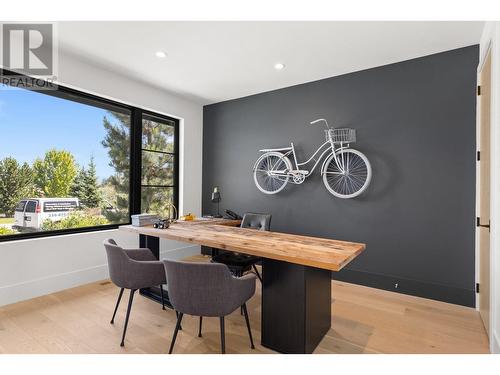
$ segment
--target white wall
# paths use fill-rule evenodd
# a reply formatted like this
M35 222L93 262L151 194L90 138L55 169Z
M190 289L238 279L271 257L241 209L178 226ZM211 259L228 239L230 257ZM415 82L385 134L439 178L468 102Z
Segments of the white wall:
M491 277L491 288L490 303L491 309L490 320L490 349L492 353L500 353L500 193L500 92L500 82L499 78L500 66L499 51L500 53L500 22L487 22L483 31L480 44L480 62L479 66L481 66L489 47L491 48L492 68L492 90L491 123L491 225L490 257L491 267L490 273Z
M22 300L87 283L104 279L108 277L106 258L102 242L105 238L112 237L125 246L134 247L139 244L136 236L113 230L106 231L13 241L0 243L0 306ZM60 54L58 77L61 84L100 96L172 116L180 119L180 179L179 204L181 212L191 212L201 215L202 153L202 105L185 99L163 90L142 84L133 77L123 76L69 55ZM162 241L160 246L161 257L170 257L177 258L199 252L199 247L172 241Z

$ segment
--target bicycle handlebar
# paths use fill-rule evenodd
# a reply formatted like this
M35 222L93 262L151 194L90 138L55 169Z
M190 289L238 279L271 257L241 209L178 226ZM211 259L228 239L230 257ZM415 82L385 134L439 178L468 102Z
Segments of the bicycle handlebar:
M326 123L326 127L329 128L329 125L326 119L320 118L322 119L313 120L315 121L310 122L311 125L321 122L322 122Z

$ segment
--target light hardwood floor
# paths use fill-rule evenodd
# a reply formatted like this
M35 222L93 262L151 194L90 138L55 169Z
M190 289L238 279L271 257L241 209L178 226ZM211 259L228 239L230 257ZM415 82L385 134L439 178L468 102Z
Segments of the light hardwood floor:
M171 310L163 311L160 305L139 295L135 299L124 349L119 347L128 297L128 291L124 297L114 325L109 324L118 292L117 288L109 280L82 286L0 308L0 353L167 353L175 322L175 313ZM477 311L470 308L334 281L332 293L332 327L314 353L488 353L488 340ZM258 282L257 292L248 305L256 349L251 350L243 316L237 310L226 319L226 352L231 353L274 353L260 345L260 286ZM183 329L179 334L173 353L218 353L220 347L219 323L217 318L204 318L202 339L197 337L198 317L184 316Z

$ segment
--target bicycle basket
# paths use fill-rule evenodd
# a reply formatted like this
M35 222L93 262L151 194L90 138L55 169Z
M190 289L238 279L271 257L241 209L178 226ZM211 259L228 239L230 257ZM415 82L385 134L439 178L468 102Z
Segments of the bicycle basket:
M328 141L332 140L331 141L335 143L352 143L356 142L356 131L355 129L347 128L339 128L337 129L329 129L325 130L326 140Z

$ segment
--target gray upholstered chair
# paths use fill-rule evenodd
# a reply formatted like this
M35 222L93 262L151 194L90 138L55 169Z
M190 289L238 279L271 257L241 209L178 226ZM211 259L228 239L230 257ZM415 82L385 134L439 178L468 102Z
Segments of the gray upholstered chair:
M262 283L262 279L255 265L262 259L255 256L245 254L230 252L225 252L213 256L212 259L213 262L225 264L235 276L241 276L246 272L253 268L258 278ZM245 228L268 231L270 230L271 214L246 213L243 218L240 227Z
M250 340L251 348L254 349L253 340L250 327L246 302L255 294L255 275L248 274L240 278L233 277L227 266L222 264L202 262L188 262L168 260L164 260L170 302L178 313L178 317L169 352L172 353L175 342L181 323L184 314L200 316L198 337L201 337L202 317L219 317L221 333L221 352L225 354L225 343L224 318L238 308L242 306Z
M146 248L132 249L124 249L117 245L113 239L104 240L104 246L106 250L110 277L113 283L121 289L118 298L110 324L114 324L114 319L122 297L124 289L130 289L130 293L128 306L122 338L120 346L124 346L124 341L128 324L134 294L138 289L156 286L160 286L162 302L162 308L165 309L163 294L163 286L166 282L165 270L162 262L158 261L150 250Z

